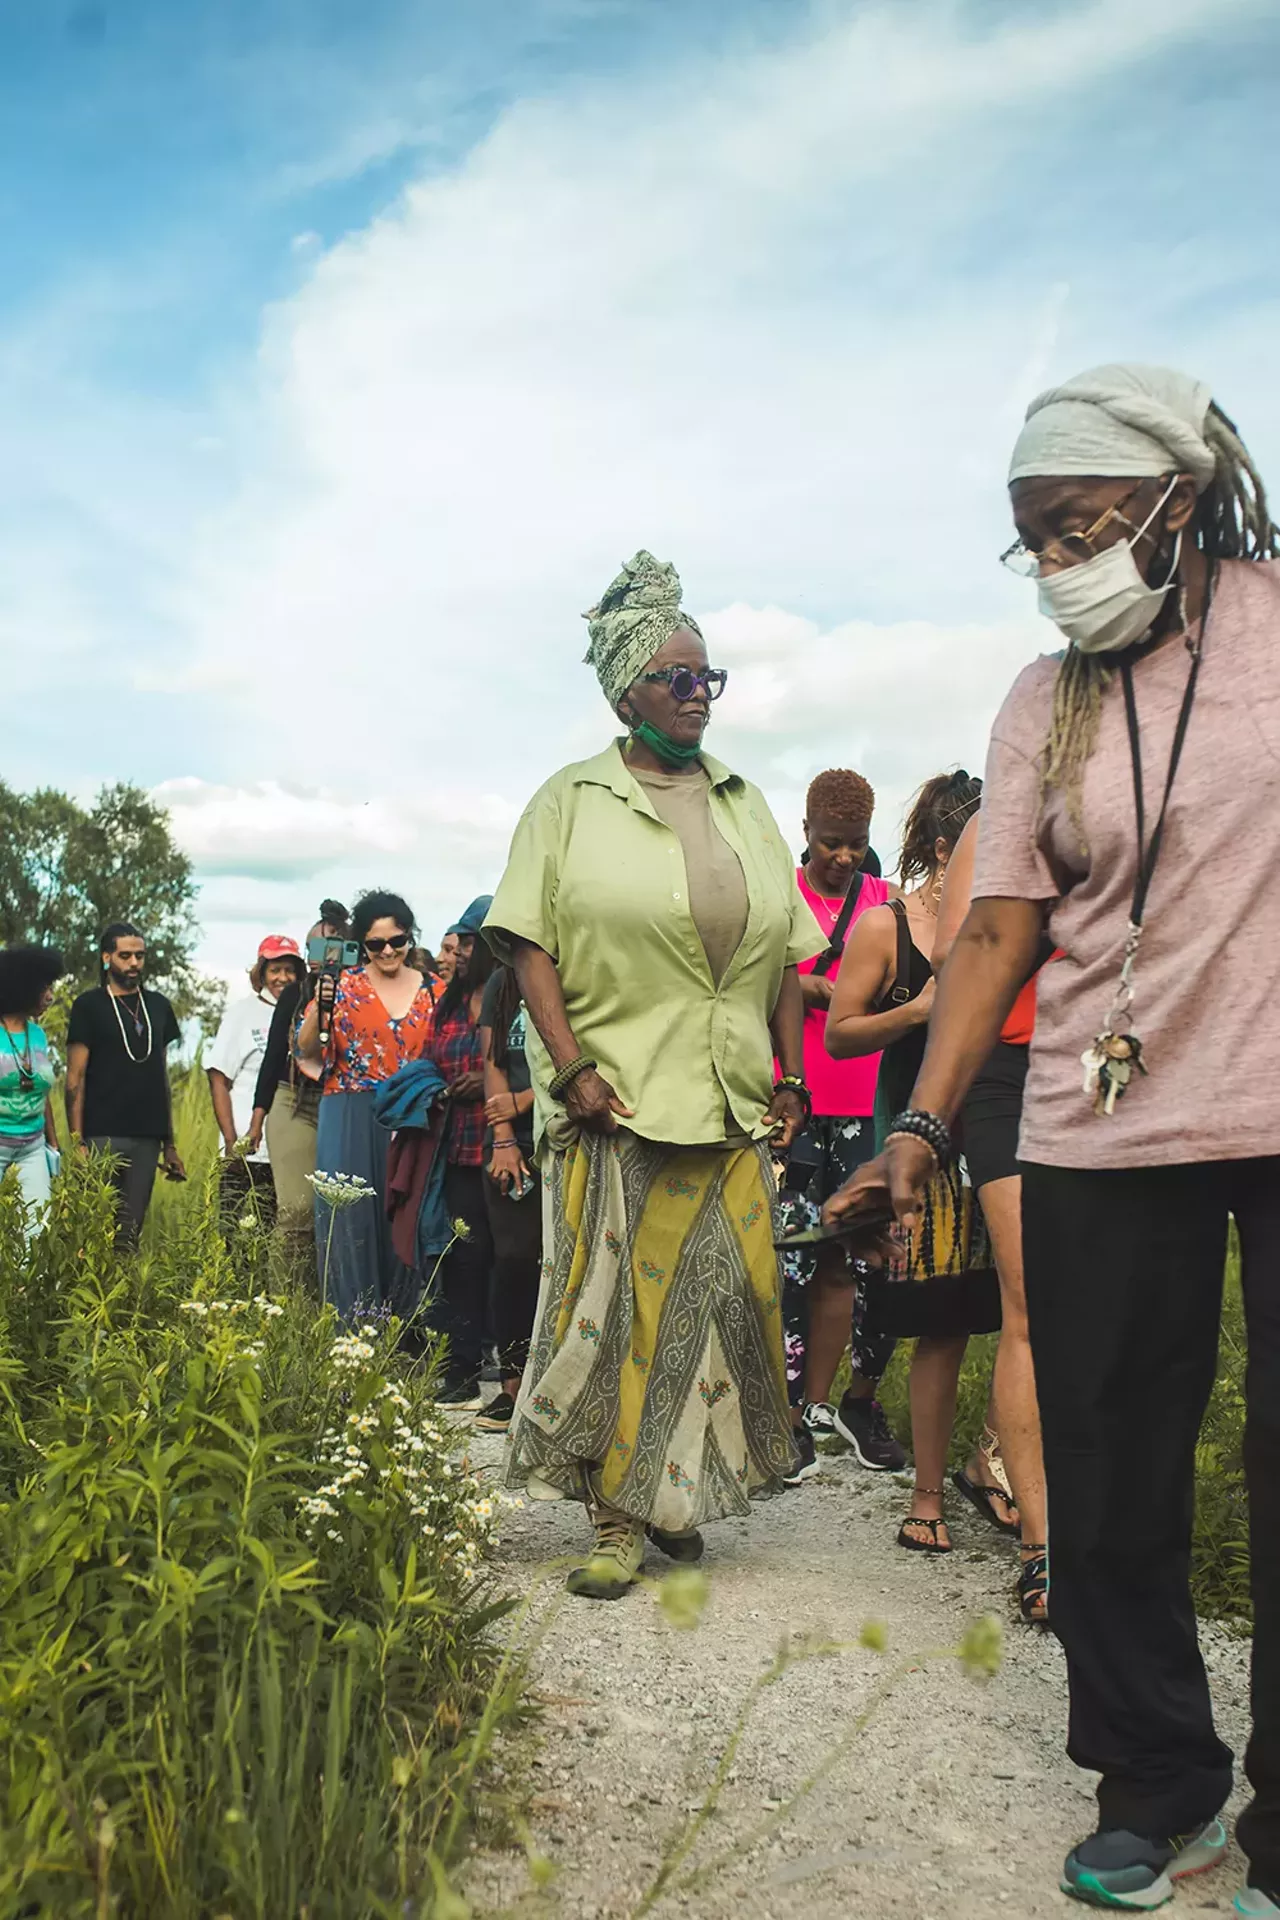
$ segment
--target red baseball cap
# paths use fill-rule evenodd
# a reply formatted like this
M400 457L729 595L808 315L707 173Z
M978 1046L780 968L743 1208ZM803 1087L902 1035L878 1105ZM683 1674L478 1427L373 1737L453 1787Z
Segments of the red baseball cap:
M269 935L262 940L258 949L258 960L262 962L285 958L301 958L298 942L287 936L279 935Z

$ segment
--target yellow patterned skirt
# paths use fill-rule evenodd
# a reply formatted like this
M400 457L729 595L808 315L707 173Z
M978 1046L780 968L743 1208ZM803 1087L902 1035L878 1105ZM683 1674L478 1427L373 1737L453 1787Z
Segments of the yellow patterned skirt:
M772 1243L775 1187L768 1150L757 1144L677 1148L620 1131L613 1136L585 1135L564 1149L543 1149L544 1260L534 1339L512 1430L509 1483L519 1486L531 1470L572 1497L593 1498L663 1530L683 1531L729 1513L746 1514L751 1491L777 1485L795 1457L786 1388L778 1264Z

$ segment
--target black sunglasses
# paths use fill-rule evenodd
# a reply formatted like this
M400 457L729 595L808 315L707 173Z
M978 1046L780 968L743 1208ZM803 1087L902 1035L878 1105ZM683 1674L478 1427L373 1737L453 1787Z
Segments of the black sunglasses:
M640 678L647 683L665 683L676 701L682 703L691 700L699 689L703 690L711 701L718 699L723 692L728 678L727 670L711 668L699 671L684 665L646 673Z
M384 938L380 937L368 938L364 942L367 953L378 954L389 948L394 951L399 951L407 947L411 937L405 933L400 933Z

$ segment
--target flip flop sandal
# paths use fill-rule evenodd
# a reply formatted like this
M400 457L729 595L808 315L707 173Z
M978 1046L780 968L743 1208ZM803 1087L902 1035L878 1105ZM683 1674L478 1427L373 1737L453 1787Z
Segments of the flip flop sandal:
M1024 1558L1017 1586L1017 1593L1022 1620L1027 1624L1046 1628L1049 1624L1047 1603L1048 1583L1047 1547L1042 1544L1028 1545L1023 1548Z
M1012 1497L1001 1488L982 1484L972 1480L964 1470L958 1470L951 1475L952 1485L1001 1534L1018 1535L1019 1524L1010 1518L1001 1518L993 1502L999 1501L1009 1514L1017 1505Z
M911 1514L904 1520L897 1536L897 1545L905 1550L934 1555L943 1555L953 1551L952 1544L939 1542L937 1530L946 1524L943 1517L932 1519ZM915 1539L906 1530L912 1526L927 1529L932 1537L927 1541ZM915 1490L926 1495L942 1495L943 1489L920 1489Z

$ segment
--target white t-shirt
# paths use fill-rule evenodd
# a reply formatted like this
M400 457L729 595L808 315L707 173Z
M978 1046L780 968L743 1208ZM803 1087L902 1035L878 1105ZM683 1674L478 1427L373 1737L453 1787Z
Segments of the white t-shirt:
M268 995L262 994L239 999L228 1005L211 1050L204 1060L205 1069L221 1072L230 1083L232 1109L237 1138L242 1140L248 1133L252 1118L257 1077L265 1050L276 1002ZM249 1157L256 1162L265 1164L269 1158L265 1141L258 1152Z

